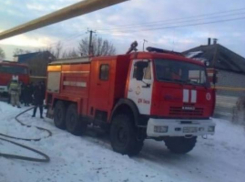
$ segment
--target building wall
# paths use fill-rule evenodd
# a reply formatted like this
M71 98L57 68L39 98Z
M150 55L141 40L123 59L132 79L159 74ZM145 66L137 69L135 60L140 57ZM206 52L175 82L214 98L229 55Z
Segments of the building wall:
M220 70L218 72L218 84L217 82L216 86L227 87L231 87L244 88L245 90L245 74L239 74L231 72ZM229 96L234 96L236 97L245 96L245 91L240 91L222 90L218 90L217 93L218 95Z
M36 58L38 59L33 59L29 61L28 60L28 65L29 65L32 72L32 74L30 75L37 76L46 76L47 64L48 66L48 60L42 59Z
M27 63L28 64L30 68L32 73L31 74L31 82L36 83L40 82L41 81L46 81L47 70L47 66L49 63L49 58L50 54L41 54L41 55L34 57L33 58L28 60Z

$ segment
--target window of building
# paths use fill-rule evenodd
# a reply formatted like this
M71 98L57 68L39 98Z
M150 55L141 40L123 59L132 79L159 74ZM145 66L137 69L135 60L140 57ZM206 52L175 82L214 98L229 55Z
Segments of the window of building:
M99 76L100 80L108 80L109 78L109 65L107 64L102 64L100 67L100 72Z

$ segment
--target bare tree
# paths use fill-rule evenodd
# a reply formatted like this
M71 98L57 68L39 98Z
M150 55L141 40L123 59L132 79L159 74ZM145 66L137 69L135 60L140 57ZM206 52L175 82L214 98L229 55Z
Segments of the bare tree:
M5 54L2 48L0 48L0 59L4 59L5 58Z
M75 58L79 57L79 53L74 49L72 49L68 51L64 51L62 55L62 58Z
M54 59L58 59L62 57L62 54L63 46L61 42L58 42L54 47L50 47L52 46L43 49L39 49L39 51L43 52L44 51L48 51L56 58Z
M102 56L111 55L115 55L116 51L116 49L112 43L107 40L105 40L100 37L94 37L92 41L92 50L93 56ZM81 54L79 55L88 56L89 54L89 42L88 38L84 38L86 39L82 39L79 43L78 52Z
M61 58L61 54L62 52L63 46L61 42L58 42L55 47L54 50L55 51L53 55L58 59Z

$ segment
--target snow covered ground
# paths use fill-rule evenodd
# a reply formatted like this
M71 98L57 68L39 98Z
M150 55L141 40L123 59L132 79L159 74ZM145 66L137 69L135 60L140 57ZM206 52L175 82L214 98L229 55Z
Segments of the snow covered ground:
M150 140L146 140L144 147L140 155L132 158L118 154L112 151L109 141L107 136L90 131L88 135L81 137L77 137L56 128L51 120L46 119L42 120L38 118L31 118L31 111L20 117L21 120L29 124L41 126L50 129L53 133L53 137L36 142L31 142L17 141L37 149L49 155L52 161L45 164L0 158L0 182L40 182L44 181L53 182L120 182L182 182L245 182L245 132L243 127L234 125L227 121L215 119L217 125L216 134L205 139L199 138L196 146L193 151L186 155L178 155L172 154L168 151L163 142L157 142ZM14 108L0 101L0 133L27 138L36 138L47 134L32 128L26 128L15 122L14 116L27 108L18 109ZM14 154L19 154L31 156L36 155L0 140L0 153L8 152Z

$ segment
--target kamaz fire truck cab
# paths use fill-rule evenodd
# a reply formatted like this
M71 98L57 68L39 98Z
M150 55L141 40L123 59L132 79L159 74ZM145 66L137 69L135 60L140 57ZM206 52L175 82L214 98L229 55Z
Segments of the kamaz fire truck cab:
M215 126L214 122L210 119L213 113L215 104L215 90L211 88L207 76L206 68L204 64L200 62L186 58L180 55L169 52L164 52L160 53L154 49L149 52L136 52L126 55L102 57L97 57L78 60L60 61L51 63L48 68L48 79L47 102L49 106L48 116L54 115L55 125L60 128L65 129L74 134L80 134L84 132L88 124L98 125L102 127L110 129L111 142L113 150L122 154L135 155L141 151L144 139L154 139L160 141L164 141L166 145L172 152L179 153L186 153L193 149L195 145L197 136L211 135L214 134Z
M131 71L129 77L129 81L127 89L127 98L131 100L136 104L140 114L146 115L150 118L148 122L147 131L147 135L152 137L165 136L185 136L191 133L195 135L203 134L203 132L208 131L214 132L214 129L211 120L208 118L213 114L215 94L208 81L206 70L204 64L184 58L179 56L155 53L138 53L137 59L132 60L131 65ZM193 124L197 126L198 120L207 125L203 128L192 128ZM207 126L211 124L210 128Z

